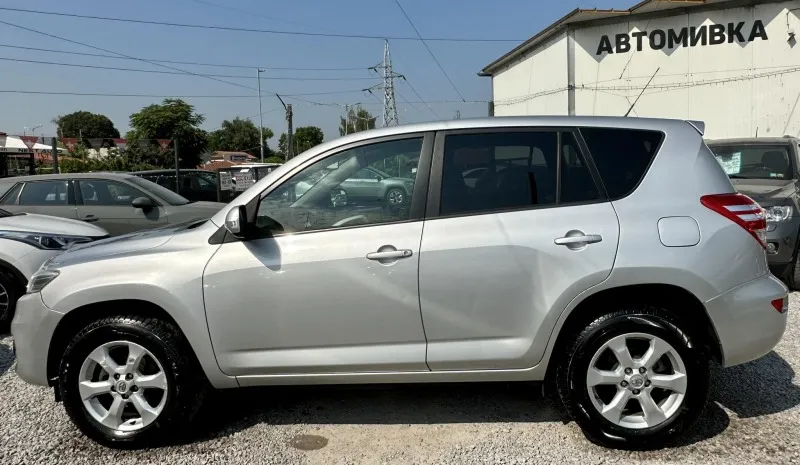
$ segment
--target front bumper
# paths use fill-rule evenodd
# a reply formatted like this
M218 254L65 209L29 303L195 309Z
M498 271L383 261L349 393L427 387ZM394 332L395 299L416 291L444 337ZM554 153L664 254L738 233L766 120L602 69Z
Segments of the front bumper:
M768 262L774 274L782 276L786 269L793 264L797 241L800 228L800 217L793 217L786 221L776 223L768 222L767 235L767 243L768 247L767 254Z
M780 313L770 304L773 300L787 298L788 290L782 282L771 274L767 274L762 277L741 285L705 303L708 314L719 338L723 357L723 366L733 366L757 359L769 353L778 344L786 329L788 312Z
M14 339L14 348L17 361L16 372L19 377L30 384L48 386L47 365L48 353L52 337L56 327L63 315L49 308L43 303L40 293L23 295L18 301L15 315L11 325L11 333Z

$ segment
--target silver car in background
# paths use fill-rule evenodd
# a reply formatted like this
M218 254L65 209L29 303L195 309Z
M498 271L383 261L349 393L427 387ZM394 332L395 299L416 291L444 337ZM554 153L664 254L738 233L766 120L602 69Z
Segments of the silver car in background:
M491 381L537 381L551 387L590 440L618 448L656 448L679 438L701 414L709 392L709 363L713 360L728 368L767 355L786 331L788 289L768 271L765 252L766 222L763 208L737 192L702 138L703 123L639 118L530 117L463 120L401 126L361 132L320 145L293 159L251 187L212 218L75 247L45 264L32 278L12 325L19 377L30 383L53 387L73 422L90 438L113 447L136 447L162 442L186 429L206 389L274 385ZM368 166L391 165L412 152L418 158L408 201L392 208L336 202L343 183ZM294 195L301 184L309 186L301 196Z

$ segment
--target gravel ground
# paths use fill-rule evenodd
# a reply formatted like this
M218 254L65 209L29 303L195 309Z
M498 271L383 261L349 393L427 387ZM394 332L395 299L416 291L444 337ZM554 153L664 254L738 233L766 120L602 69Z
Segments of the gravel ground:
M694 464L800 463L800 388L795 383L795 369L800 367L800 293L792 295L788 331L777 349L758 361L723 371L714 369L712 399L702 419L681 446L656 452L634 453L605 450L586 441L574 423L567 422L561 411L541 399L536 388L526 384L468 384L350 388L330 387L239 390L218 393L206 403L184 444L145 451L125 452L102 448L82 437L70 423L61 405L54 403L51 390L24 384L14 373L10 336L0 336L0 465L57 463L135 465L224 464L452 464L596 464L603 463Z

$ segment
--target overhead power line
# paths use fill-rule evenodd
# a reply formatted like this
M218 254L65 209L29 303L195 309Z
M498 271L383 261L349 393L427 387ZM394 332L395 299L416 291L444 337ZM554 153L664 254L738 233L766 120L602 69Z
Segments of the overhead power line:
M200 29L272 34L334 38L347 38L381 40L397 40L420 41L420 37L402 36L394 36L359 34L320 33L312 32L290 31L234 27L227 26L194 24L153 21L149 20L139 20L127 18L121 18L74 14L68 13L5 7L0 7L0 10L4 11L85 19L165 26ZM425 41L454 42L522 42L522 39L490 39L468 38L426 38Z
M57 62L32 60L4 57L0 57L0 61L6 61L48 65L107 70L161 74L190 76L182 72L140 69L134 68L111 67L95 65ZM288 76L279 76L277 77L259 77L263 80L281 80L304 81L339 81L366 80L375 81L374 77L310 77ZM232 75L208 74L203 74L203 76L210 77L216 77L238 79L248 79L252 80L254 76Z
M63 95L66 96L86 96L109 97L157 98L245 98L252 99L253 95L173 95L141 94L110 93L78 92L40 91L0 89L0 93L17 94ZM355 93L362 93L364 89L352 90L325 92L297 93L293 94L280 94L283 96L295 98L297 96L316 96Z
M274 17L251 11L227 5L219 4L204 0L189 0L196 3L236 12L244 14L248 16L257 16L274 21L302 27L306 27L314 29L332 31L331 29L320 27L320 26L302 23Z
M284 67L266 66L263 64L252 64L248 65L195 62L189 61L161 60L156 59L148 58L145 60L153 62L186 65L245 69L266 68L270 71L276 70L311 71L359 71L369 69L369 67L351 67L329 68L289 67ZM0 44L0 47L34 51L93 57L140 61L140 59L114 55L69 51L4 44Z
M213 77L184 70L170 66L131 56L110 50L88 44L76 41L23 26L0 20L1 24L35 33L67 42L105 52L114 54L132 59L138 60L156 66L182 72L191 75L234 86L239 87L258 92L258 89L251 87Z
M417 36L422 43L425 47L435 62L450 84L462 101L466 100L451 79L424 39L422 37L420 33L408 15L403 8L399 1L400 0L394 0L408 22L414 30Z

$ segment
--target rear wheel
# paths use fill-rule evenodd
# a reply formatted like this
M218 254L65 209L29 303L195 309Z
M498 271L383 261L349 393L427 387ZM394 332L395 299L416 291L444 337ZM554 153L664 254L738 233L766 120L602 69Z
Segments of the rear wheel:
M385 200L389 206L400 206L406 203L406 194L404 190L400 188L390 188L387 192L385 196Z
M97 442L110 447L139 447L167 441L191 419L199 405L206 384L188 355L188 348L179 332L173 325L155 319L130 316L117 316L93 322L78 334L67 347L61 362L59 372L59 388L67 413L82 432Z
M709 383L708 358L677 321L668 312L651 308L643 308L615 312L598 318L579 333L556 372L559 395L569 413L590 440L606 446L627 449L639 449L660 447L672 441L693 424L704 408L708 395Z
M792 291L796 291L800 290L800 248L795 254L794 264L791 267L786 280L788 285Z
M19 286L15 279L8 275L0 271L0 332L5 332L7 329L13 317L16 305L16 302L19 296Z

